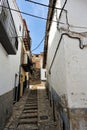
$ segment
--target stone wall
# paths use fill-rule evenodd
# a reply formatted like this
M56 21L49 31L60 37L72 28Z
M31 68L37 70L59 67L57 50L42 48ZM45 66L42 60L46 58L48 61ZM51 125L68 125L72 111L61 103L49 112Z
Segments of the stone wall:
M76 108L72 109L69 109L70 123L70 130L87 130L87 108Z
M40 75L40 69L34 68L33 67L33 71L32 74L30 78L32 78L30 80L30 84L36 83L40 83L41 82Z
M69 121L69 118L68 113L69 115L67 107L67 103L65 95L63 95L60 97L52 87L51 89L51 93L50 91L51 99L51 105L53 109L54 121L56 121L59 127L59 130L70 130L69 123L70 125Z
M47 92L47 94L49 98L50 104L53 110L54 121L56 122L59 128L57 129L60 130L87 130L87 108L68 108L68 105L67 100L65 96L66 95L64 95L60 97L52 87L51 90L48 84L46 84Z
M0 130L3 130L5 124L10 116L12 112L13 100L13 91L11 91L5 94L0 96Z

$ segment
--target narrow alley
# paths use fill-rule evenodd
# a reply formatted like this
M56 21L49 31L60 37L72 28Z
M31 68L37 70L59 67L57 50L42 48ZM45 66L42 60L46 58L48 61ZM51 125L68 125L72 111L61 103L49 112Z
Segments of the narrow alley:
M24 95L20 100L20 101L15 104L13 108L13 112L12 115L6 125L4 129L5 130L58 130L57 127L58 127L56 123L55 121L54 123L53 115L53 111L51 106L50 108L50 101L49 101L45 86L46 85L42 82L41 84L31 85L29 90L29 88L28 87Z
M87 130L87 0L0 0L0 130Z

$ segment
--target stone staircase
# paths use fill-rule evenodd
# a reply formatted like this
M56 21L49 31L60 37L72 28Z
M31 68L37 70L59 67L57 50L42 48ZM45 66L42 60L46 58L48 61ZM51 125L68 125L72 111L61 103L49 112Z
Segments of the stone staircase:
M18 121L17 130L38 130L38 110L37 95L37 90L31 90L26 102L26 103L23 110L21 115Z

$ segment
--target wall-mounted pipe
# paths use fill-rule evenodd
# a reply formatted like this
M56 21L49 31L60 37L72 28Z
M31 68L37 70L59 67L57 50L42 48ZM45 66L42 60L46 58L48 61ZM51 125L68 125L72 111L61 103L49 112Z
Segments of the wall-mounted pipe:
M61 36L56 49L54 56L49 69L49 74L51 74L51 69L53 65L56 55L58 50L63 37L64 36L68 36L70 38L75 39L79 41L79 48L82 49L84 48L84 44L83 46L81 39L79 37L75 37L68 34L68 33L65 33L61 34Z

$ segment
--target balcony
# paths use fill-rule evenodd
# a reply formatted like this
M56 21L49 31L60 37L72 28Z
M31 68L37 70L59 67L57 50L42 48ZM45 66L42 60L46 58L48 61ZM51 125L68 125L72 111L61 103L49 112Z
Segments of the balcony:
M23 38L24 45L27 51L31 50L30 49L30 40L28 36Z
M6 50L8 54L12 54L12 55L16 54L16 52L18 48L18 44L17 35L13 19L11 12L11 10L7 8L9 8L9 5L8 0L2 1L4 0L1 0L0 3L0 42L3 46L5 50Z
M31 48L31 39L28 29L27 25L25 20L23 18L23 41L26 49L28 52Z
M25 72L31 72L31 68L32 64L31 59L30 61L29 57L27 53L25 53L22 59L22 66Z

